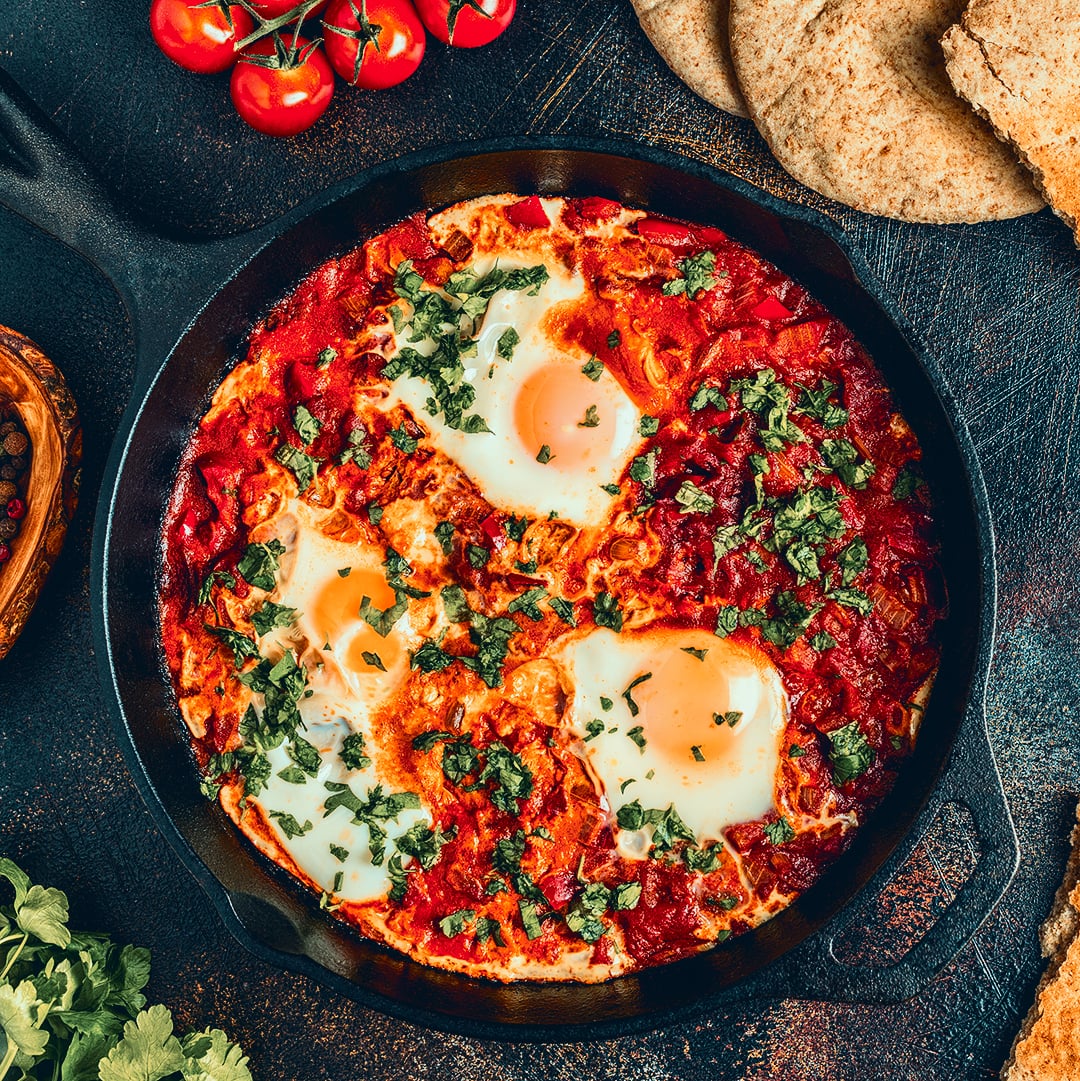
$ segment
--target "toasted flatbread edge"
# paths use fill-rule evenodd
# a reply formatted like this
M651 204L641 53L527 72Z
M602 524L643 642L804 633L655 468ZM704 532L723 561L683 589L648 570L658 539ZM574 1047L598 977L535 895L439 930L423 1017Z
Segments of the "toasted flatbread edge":
M1040 929L1041 952L1050 962L1036 989L1035 998L1016 1036L1000 1075L1002 1081L1031 1081L1031 1074L1017 1065L1017 1055L1031 1035L1036 1024L1043 1016L1042 999L1044 991L1054 982L1080 927L1080 831L1080 805L1077 806L1077 821L1070 835L1071 851L1064 878L1055 895L1050 914ZM1058 1081L1054 1078L1048 1077L1040 1081Z
M966 28L963 21L959 24L954 24L940 40L946 59L946 71L955 90L992 129L999 140L1009 145L1032 175L1035 185L1055 213L1072 229L1075 243L1080 247L1080 217L1066 206L1068 196L1048 181L1045 169L1036 163L1008 127L1000 126L1000 118L994 116L990 108L978 99L976 90L970 85L961 68L962 59L972 46L981 58L975 62L987 71L992 79L997 80L996 74L988 62L980 40ZM1080 200L1080 189L1076 194Z

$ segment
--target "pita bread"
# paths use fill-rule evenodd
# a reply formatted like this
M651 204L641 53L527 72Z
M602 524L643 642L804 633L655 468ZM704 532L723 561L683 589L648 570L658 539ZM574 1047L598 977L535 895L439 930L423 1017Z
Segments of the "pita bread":
M671 70L696 93L707 101L730 113L744 117L749 116L735 77L728 42L728 18L729 0L632 0L643 30Z
M731 0L730 36L735 69L752 117L782 165L796 178L821 193L857 209L911 221L941 223L1002 219L1037 210L1043 203L1012 153L951 89L938 41L962 10L964 0Z
M952 27L942 41L948 74L956 90L1012 144L1033 173L1036 184L1059 215L1071 226L1080 245L1080 4L1075 0L973 0L960 24Z
M1051 963L1038 988L1036 1000L1024 1021L1001 1075L1003 1081L1075 1081L1080 1075L1080 938L1076 935L1080 926L1080 824L1072 832L1073 850L1065 880L1058 892L1052 912L1041 931L1042 952L1051 958Z

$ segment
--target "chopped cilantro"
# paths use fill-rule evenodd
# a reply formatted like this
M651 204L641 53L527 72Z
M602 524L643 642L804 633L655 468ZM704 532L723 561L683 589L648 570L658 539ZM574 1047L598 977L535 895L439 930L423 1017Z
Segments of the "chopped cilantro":
M795 831L784 817L780 817L776 820L765 824L763 828L764 834L771 844L778 846L786 843L795 837Z
M677 267L682 276L665 282L662 287L662 292L668 296L685 294L691 299L697 299L700 293L714 287L718 281L715 272L715 253L705 250L697 255L688 257L678 262Z
M508 327L499 337L496 347L496 352L499 357L508 361L512 360L515 347L519 344L520 340L518 332L512 327Z
M632 692L636 687L652 678L652 673L648 672L636 677L626 688L621 695L627 703L631 716L636 717L640 711L639 707L632 697Z
M847 440L839 439L837 440L823 440L819 446L819 451L827 467L838 475L843 482L853 488L862 489L877 470L870 461L859 462L858 452L854 445Z
M573 627L577 625L572 603L560 597L548 597L548 603L559 619Z
M615 329L609 335L607 339L607 347L612 350L618 347L621 343L621 334L619 330Z
M256 644L251 638L231 628L203 624L206 630L220 639L232 651L236 668L242 667L248 658L259 658L260 654Z
M521 898L518 903L523 926L528 939L533 940L539 937L543 931L538 917L535 903Z
M622 493L620 486L616 484L605 484L600 485L601 489L611 496L617 496Z
M739 625L739 619L740 611L738 607L733 605L728 605L719 607L714 634L719 637L725 638L736 630Z
M695 745L691 747L692 756L694 760L700 763L705 762L705 757L699 745Z
M369 468L372 460L370 452L366 445L367 431L360 425L348 433L346 447L339 456L338 461L340 465L352 461L360 470Z
M597 405L591 405L587 407L584 419L577 424L578 427L591 428L599 426L600 421Z
M372 760L365 754L365 740L363 734L359 732L349 733L343 740L339 752L339 757L348 770L361 770L370 765Z
M659 427L659 418L646 414L639 419L639 434L644 437L648 437L657 434Z
M310 445L318 436L322 426L321 422L311 414L303 404L296 406L293 415L293 422L295 430L303 442L304 446Z
M488 917L480 917L475 923L475 941L480 945L490 940L500 947L505 947L505 942L502 936L501 926L496 919Z
M309 488L315 477L321 461L309 455L305 452L286 443L279 446L274 454L274 458L293 473L298 487L298 494L302 494Z
M369 522L373 525L377 525L381 522L384 512L384 508L374 503L368 503L367 511Z
M277 821L278 826L288 839L303 836L313 828L312 822L308 819L301 825L295 817L291 814L273 810L269 810L269 817Z
M540 448L536 456L536 461L542 464L546 464L550 462L553 456L551 452L550 444L543 444Z
M715 507L715 501L713 497L698 487L691 480L687 480L682 483L675 496L675 500L680 506L680 514L697 513L710 513Z
M286 550L284 545L275 538L265 543L256 543L248 544L237 566L238 573L252 586L268 591L274 590L275 585L275 575L279 567L279 560Z
M904 500L910 498L917 490L926 484L913 462L909 462L899 471L893 484L892 493L893 498L897 500Z
M466 552L468 561L471 566L476 569L480 569L486 566L490 559L491 553L487 548L469 543L467 546Z
M365 663L381 671L386 672L385 666L378 653L367 651L362 651L361 656Z
M798 744L794 743L790 745L788 754L790 758L796 758L804 756L807 752L803 747Z
M252 624L259 635L264 635L275 629L289 626L296 620L297 610L269 601L265 601L262 607L251 615Z
M582 373L586 375L589 379L595 382L599 380L604 370L605 365L594 356L581 368Z
M830 400L834 392L838 389L837 385L823 378L819 388L815 390L802 384L796 384L803 392L793 411L812 417L818 420L827 430L840 427L847 423L849 416L848 411L842 406Z
M682 652L686 653L695 657L700 661L704 661L709 649L700 649L693 647L680 647Z
M321 350L317 357L317 367L323 369L329 366L338 355L337 351L332 347L328 346Z
M404 454L411 454L418 448L418 440L409 434L405 426L404 421L398 426L389 430L389 434L391 441L397 449L401 450Z
M735 727L743 717L743 712L736 710L729 710L722 713L713 712L713 723L719 726L725 724L731 727Z
M455 527L450 521L444 521L437 524L434 530L434 535L440 546L444 555L449 556L453 553L453 546L452 539L455 531Z
M538 606L539 601L547 596L546 588L537 586L530 588L507 604L507 612L511 614L520 611L535 623L543 620L543 615Z
M509 538L517 542L521 542L528 526L528 519L524 517L519 517L512 515L504 524L504 528Z
M611 594L605 591L600 591L593 603L593 611L594 621L597 626L607 627L618 632L622 630L624 619L616 598Z
M602 734L605 728L605 722L598 718L594 718L587 723L586 728L587 734L584 738L584 741L587 742Z
M711 405L721 411L728 411L728 399L720 387L703 383L697 389L689 400L689 409L696 412L704 409L707 405Z
M831 744L831 748L828 756L833 765L833 781L839 785L855 779L862 775L873 762L875 755L855 720L848 724L827 734Z
M655 448L646 454L635 457L630 464L629 475L633 480L637 481L647 488L651 488L655 485L656 477L655 473L657 453Z
M451 939L465 932L467 924L475 920L476 912L471 909L462 909L438 920L438 925L442 934Z
M608 698L605 696L600 696L599 700L602 710L608 712L612 709L614 704L612 699Z
M343 847L332 843L328 846L331 854L340 862L345 862L349 856L349 851Z
M218 582L230 589L236 589L236 578L228 572L223 570L213 570L203 581L199 588L197 600L200 606L209 602L213 585Z
M626 732L627 737L638 746L640 750L643 754L647 743L646 737L644 735L644 730L642 726L638 725L633 727Z

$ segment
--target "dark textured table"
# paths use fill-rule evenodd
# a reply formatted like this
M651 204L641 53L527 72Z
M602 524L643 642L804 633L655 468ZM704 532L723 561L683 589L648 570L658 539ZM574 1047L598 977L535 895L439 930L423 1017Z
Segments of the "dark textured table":
M1080 258L1065 228L1048 212L1008 223L960 227L911 226L863 216L823 201L784 176L748 123L727 117L697 99L668 73L641 34L625 0L523 0L515 24L493 47L474 53L432 45L420 72L400 89L376 95L340 90L323 123L297 139L275 143L246 129L231 112L224 76L196 78L170 66L149 41L143 0L41 0L4 6L0 64L34 98L125 204L169 231L209 234L236 232L271 219L331 183L408 150L482 136L533 133L635 137L714 164L791 200L813 204L838 219L940 361L970 425L988 481L998 538L999 640L990 686L988 724L1024 853L1015 881L979 933L920 997L894 1006L862 1006L792 1001L739 1003L699 1022L610 1043L530 1046L486 1043L432 1033L367 1011L309 981L263 965L230 938L150 820L124 767L92 649L88 560L92 514L107 451L128 392L133 364L132 337L122 305L102 276L59 245L0 208L0 321L33 337L66 373L82 410L86 448L81 505L62 556L19 643L0 667L0 851L71 895L75 925L104 929L153 950L151 996L172 1006L183 1025L221 1024L244 1043L259 1081L334 1079L686 1079L949 1079L991 1077L1000 1066L1041 970L1036 933L1064 867L1068 829L1080 783L1078 541L1077 421L1080 410ZM971 869L976 849L962 809L952 807L930 831L908 870L875 906L880 919L846 937L850 955L884 960L903 947L891 929L944 907Z

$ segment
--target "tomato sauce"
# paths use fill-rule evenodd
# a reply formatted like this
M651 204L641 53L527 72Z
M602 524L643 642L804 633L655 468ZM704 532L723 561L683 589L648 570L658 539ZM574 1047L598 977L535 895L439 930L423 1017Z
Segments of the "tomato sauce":
M600 575L612 595L647 598L671 622L754 644L781 672L790 707L777 774L777 812L727 829L710 868L694 870L674 852L631 861L617 853L612 823L566 734L538 722L528 703L503 702L468 729L477 747L501 744L533 765L533 789L514 815L494 807L483 788L430 798L439 827L449 836L435 865L409 874L400 900L339 905L336 913L368 933L373 912L422 960L483 972L493 947L476 937L440 931L440 920L467 909L498 922L520 956L554 968L566 951L591 947L591 964L625 970L668 962L750 928L810 886L850 842L855 824L883 797L912 747L925 691L939 660L932 632L945 607L928 494L916 471L921 451L872 362L847 330L795 282L715 228L636 215L616 246L598 234L625 213L617 203L596 197L563 201L554 248L589 282L594 295L559 326L564 345L600 359L642 411L657 421L646 484L630 464L619 481L628 537L654 546L657 558L647 565L613 557L610 535L583 533L565 548L564 591L572 597ZM233 685L215 699L189 676L198 658L224 649L205 626L226 575L235 581L228 598L241 606L251 590L238 569L254 523L281 494L266 469L284 443L315 458L340 494L350 536L379 538L368 507L432 494L446 461L424 441L406 459L391 444L392 417L371 411L363 419L371 465L340 460L358 429L357 390L382 383L385 305L395 299L395 274L406 259L429 287L444 285L472 254L470 237L438 245L420 213L315 271L252 331L248 359L202 421L182 461L163 527L162 632L168 661L188 725L200 692L211 701L202 733L192 726L200 764L237 746L243 692ZM467 480L458 480L453 499L457 535L498 555L515 547L511 520ZM634 906L607 910L611 932L591 941L568 928L586 881L638 889ZM460 542L446 561L453 579L470 588L523 591L543 579L473 565ZM539 654L567 628L549 616L536 624L520 614L508 665ZM534 196L504 206L505 223L524 235L553 228L550 209ZM492 869L494 847L520 833L529 838L520 867L528 882ZM416 780L412 732L445 727L443 718L427 718L399 737L404 774ZM402 716L426 717L420 678L395 706ZM302 448L291 419L298 403L317 421L318 433ZM708 502L710 513L686 513L677 497L688 481ZM436 685L457 679L464 696L476 678L455 666L429 676ZM538 905L544 928L528 938L522 930L521 903ZM290 859L264 827L261 847L284 864ZM859 738L847 751L835 733L854 724ZM791 542L775 543L786 515L794 523ZM231 771L223 778L234 799L244 783ZM592 605L577 606L579 625L596 617ZM404 423L407 434L424 435L420 416ZM718 522L737 531L719 542Z

